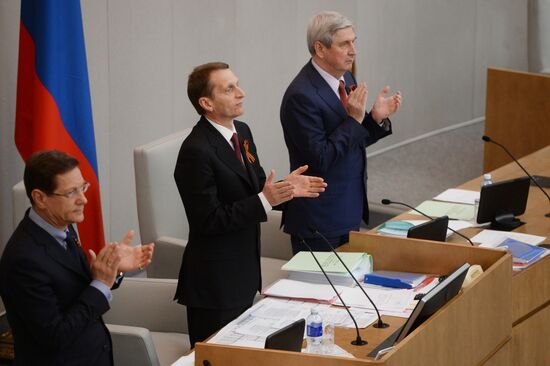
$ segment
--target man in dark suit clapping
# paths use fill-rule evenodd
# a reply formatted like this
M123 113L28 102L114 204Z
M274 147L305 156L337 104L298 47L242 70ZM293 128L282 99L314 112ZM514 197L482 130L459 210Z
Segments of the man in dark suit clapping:
M7 243L0 262L0 290L14 338L15 352L15 361L18 366L35 365L113 366L111 337L101 317L108 309L112 295L110 290L119 286L122 277L120 273L146 267L152 260L153 244L134 247L128 246L133 237L133 231L129 232L121 242L108 244L97 254L90 250L91 260L89 264L79 244L78 236L72 225L84 221L84 207L87 202L85 194L90 184L84 180L76 159L61 151L39 151L27 160L24 175L25 188L32 205Z
M188 322L191 344L205 339L231 321L251 306L256 292L261 289L260 258L260 222L267 220L266 212L279 205L296 197L316 197L324 190L325 184L321 178L302 176L308 166L300 166L281 182L273 182L274 173L273 169L267 178L261 165L250 129L246 123L234 120L243 113L244 92L240 87L237 78L226 63L217 62L197 66L190 75L187 88L189 99L201 117L181 147L175 168L174 177L185 208L190 228L189 239L183 256L175 298L187 307Z

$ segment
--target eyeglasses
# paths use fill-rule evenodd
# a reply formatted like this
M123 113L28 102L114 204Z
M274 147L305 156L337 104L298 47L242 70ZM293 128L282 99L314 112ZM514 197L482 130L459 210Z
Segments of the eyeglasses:
M82 186L72 189L72 190L65 193L56 193L54 192L50 194L52 195L64 197L68 199L70 199L74 198L77 194L81 193L83 194L87 192L90 186L90 182L85 182Z

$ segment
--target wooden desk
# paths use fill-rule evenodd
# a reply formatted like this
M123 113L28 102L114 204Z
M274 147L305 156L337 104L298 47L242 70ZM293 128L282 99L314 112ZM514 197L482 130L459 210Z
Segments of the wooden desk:
M523 271L514 273L512 279L512 312L513 326L511 348L512 357L511 365L550 365L550 348L547 343L550 338L550 255ZM513 231L537 235L546 237L545 243L550 243L550 218L543 216L550 211L550 203L544 194L535 186L531 186L526 211L520 218L525 224ZM519 160L530 174L550 176L550 145ZM491 172L494 181L509 179L524 176L524 172L513 162ZM480 187L482 177L480 177L461 185L459 188L476 190ZM472 229L463 232L471 236ZM550 193L550 188L545 190Z
M380 360L365 357L369 352L403 323L405 319L384 317L391 327L381 330L370 326L360 332L370 344L362 347L350 345L356 331L348 329L336 329L334 342L358 358L352 359L340 357L238 347L201 343L196 344L195 365L203 365L203 360L208 360L212 366L242 366L251 365L274 366L286 365L299 366L361 366L368 365L409 366L442 365L448 366L479 365L507 349L511 336L511 304L508 300L511 296L511 255L502 251L418 240L405 240L398 238L352 232L350 236L350 243L341 249L347 251L366 251L373 255L375 268L407 271L414 269L421 272L446 274L457 268L465 262L481 265L486 271L468 287L404 339L389 353Z
M521 272L514 272L512 278L512 340L510 344L510 365L550 365L550 348L547 343L550 338L550 255ZM520 218L525 224L514 230L516 232L532 234L546 237L545 243L550 243L550 219L544 216L550 209L550 203L544 194L535 186L531 186L526 211ZM532 174L546 176L550 176L550 145L520 159L523 166ZM491 172L494 181L498 181L520 177L526 174L513 162ZM483 177L478 177L458 187L464 189L479 190ZM447 242L469 245L464 239L457 235L452 235ZM469 228L459 232L471 238L482 229ZM409 214L399 215L396 219L412 218Z

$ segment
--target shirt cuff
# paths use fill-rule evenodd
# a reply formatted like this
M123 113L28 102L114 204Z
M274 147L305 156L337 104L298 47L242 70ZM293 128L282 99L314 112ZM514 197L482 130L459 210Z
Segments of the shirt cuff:
M90 285L91 286L97 289L104 295L108 302L111 302L112 298L112 293L109 287L102 282L98 280L93 280Z
M262 191L259 194L258 192L258 197L260 198L262 205L266 213L266 214L272 210L272 207L268 201Z
M388 118L384 118L379 124L379 126L385 130L385 131L389 131L390 129L390 122Z

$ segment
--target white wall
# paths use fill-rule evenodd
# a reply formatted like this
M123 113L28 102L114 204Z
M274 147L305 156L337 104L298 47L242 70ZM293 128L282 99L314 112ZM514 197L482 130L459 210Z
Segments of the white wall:
M201 63L217 60L227 61L238 76L247 95L243 119L252 126L264 168L275 168L279 177L288 172L288 161L279 120L279 105L286 86L309 57L305 39L306 24L311 16L322 10L338 10L352 18L357 23L358 45L357 72L359 80L368 82L371 104L377 91L386 83L404 94L404 106L394 119L394 135L382 141L368 151L375 151L428 132L474 119L484 115L486 67L493 66L527 70L527 0L422 0L412 1L338 0L289 0L285 1L241 0L192 1L184 0L82 0L84 23L106 232L111 240L119 239L128 228L137 228L132 149L136 146L195 124L198 118L186 96L186 78L193 67ZM13 140L19 23L19 0L0 1L0 170L3 174L0 189L0 237L3 244L11 233L11 186L22 178L22 162L15 150Z

